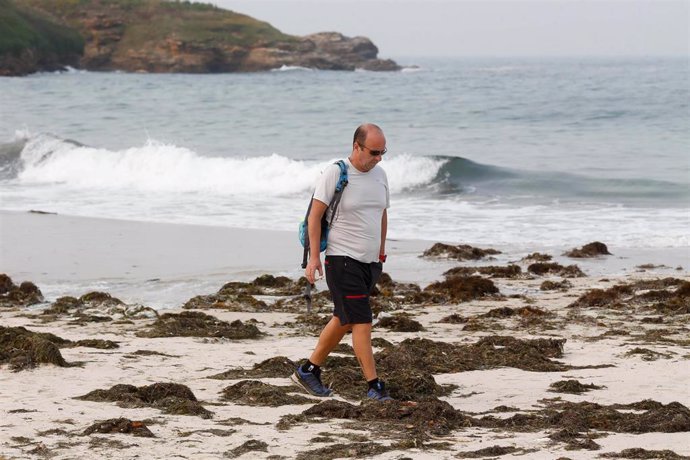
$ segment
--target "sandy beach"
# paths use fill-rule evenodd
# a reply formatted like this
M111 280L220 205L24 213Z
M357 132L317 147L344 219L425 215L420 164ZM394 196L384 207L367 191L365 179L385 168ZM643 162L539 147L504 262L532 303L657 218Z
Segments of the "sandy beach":
M502 252L465 261L448 257L448 252L420 258L432 241L390 241L386 273L373 300L377 318L374 333L378 369L396 400L386 404L364 401L365 387L349 347L340 346L325 365L324 379L337 393L326 401L309 397L289 382L290 368L310 352L331 307L320 282L312 315L306 315L299 270L300 249L294 233L92 219L55 215L3 212L0 216L0 273L5 273L0 294L0 459L41 458L236 458L434 458L570 458L690 458L690 343L688 339L690 297L687 247L649 250L608 247L613 254L581 259L563 256L563 252L590 242L581 240L562 248L494 248ZM42 295L24 284L33 281Z

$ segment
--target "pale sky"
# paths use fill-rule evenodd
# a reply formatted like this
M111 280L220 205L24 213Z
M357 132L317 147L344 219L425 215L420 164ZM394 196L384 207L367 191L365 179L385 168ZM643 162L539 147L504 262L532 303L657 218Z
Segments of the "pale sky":
M300 35L323 31L337 31L349 36L363 35L370 38L380 49L379 57L474 56L683 56L689 55L690 0L429 0L201 0L266 21L286 33Z

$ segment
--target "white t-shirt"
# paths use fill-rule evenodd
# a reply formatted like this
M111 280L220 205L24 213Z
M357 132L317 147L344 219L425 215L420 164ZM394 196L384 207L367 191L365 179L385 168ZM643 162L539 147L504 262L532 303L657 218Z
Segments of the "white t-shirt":
M326 255L345 255L364 263L374 262L378 261L381 239L381 223L383 211L389 207L390 203L389 189L386 173L378 164L368 172L361 172L354 167L348 158L345 162L348 170L348 184L345 188L329 233ZM313 198L329 205L335 192L335 188L340 176L340 167L336 164L332 164L325 169L317 182Z

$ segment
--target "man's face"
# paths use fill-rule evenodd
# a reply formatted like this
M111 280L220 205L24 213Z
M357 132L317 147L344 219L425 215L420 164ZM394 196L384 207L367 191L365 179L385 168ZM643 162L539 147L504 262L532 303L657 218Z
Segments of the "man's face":
M354 149L358 156L359 162L363 167L365 172L371 170L377 163L381 161L386 149L386 140L383 134L375 130L368 133L366 141L361 144L355 143Z

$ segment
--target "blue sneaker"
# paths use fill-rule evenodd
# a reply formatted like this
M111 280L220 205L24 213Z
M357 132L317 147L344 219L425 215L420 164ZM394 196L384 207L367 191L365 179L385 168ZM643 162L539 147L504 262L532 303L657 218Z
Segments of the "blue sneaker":
M367 397L379 401L390 401L394 399L389 396L388 392L385 388L385 382L379 381L376 388L371 388L368 390Z
M310 394L319 397L328 397L332 395L332 390L324 386L321 381L320 377L311 372L303 372L300 365L291 376L291 380Z

